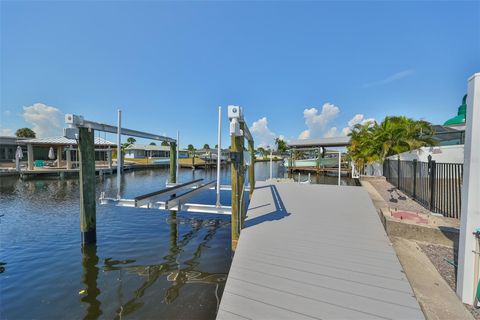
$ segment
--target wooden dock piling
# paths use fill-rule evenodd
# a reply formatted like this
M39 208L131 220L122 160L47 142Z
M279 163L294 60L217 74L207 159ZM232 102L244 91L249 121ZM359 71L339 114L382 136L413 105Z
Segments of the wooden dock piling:
M241 226L241 207L240 202L243 183L240 183L241 170L241 166L243 166L243 148L242 149L243 136L237 136L231 135L231 151L234 156L231 162L231 179L232 183L231 200L232 207L231 222L231 239L232 251L235 251L236 247L239 237Z
M245 214L246 210L245 209L245 197L244 193L245 189L244 187L245 183L245 161L244 157L245 143L245 139L242 135L238 146L239 163L238 170L238 189L240 198L239 199L239 210L240 230L244 227ZM243 132L245 129L245 123L241 121L240 126L240 130Z
M255 169L254 171L255 158L254 141L252 140L253 141L248 141L248 147L250 155L250 159L249 176L249 187L250 185L249 192L249 201L250 201L253 195L254 190L255 186Z
M175 142L171 142L170 145L170 177L169 181L173 183L177 183L176 178L177 163L176 154L176 144Z
M79 128L78 148L80 164L79 180L80 182L80 222L82 242L83 244L96 243L96 211L95 188L95 162L94 139L94 131L87 128Z

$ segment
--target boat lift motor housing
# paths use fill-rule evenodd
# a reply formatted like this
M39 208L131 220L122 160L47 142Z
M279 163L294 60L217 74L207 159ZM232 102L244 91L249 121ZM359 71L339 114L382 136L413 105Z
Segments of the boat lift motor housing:
M68 139L78 139L79 132L78 128L72 127L70 128L64 128L64 137Z
M243 110L240 106L230 105L228 107L228 117L230 120L235 119L239 119L237 120L243 121Z

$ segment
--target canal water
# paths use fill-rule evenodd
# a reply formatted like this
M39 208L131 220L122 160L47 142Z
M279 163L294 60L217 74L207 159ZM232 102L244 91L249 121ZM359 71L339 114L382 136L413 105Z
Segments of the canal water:
M230 217L225 216L97 205L97 245L81 248L79 229L79 188L78 179L34 179L22 181L10 178L0 178L0 319L142 319L155 318L178 319L214 319L221 297L231 262L230 235ZM168 175L168 169L128 171L122 177L122 197L128 198L164 188ZM215 170L193 170L182 169L179 173L179 182L185 182L203 177L208 181L216 178ZM116 174L102 178L97 177L96 191L98 197L102 191L113 197L116 193ZM215 204L215 191L209 190L188 201L198 203ZM256 163L256 180L265 180L269 175L269 163ZM230 205L230 191L221 191L221 204ZM230 173L227 167L221 173L222 184L230 184ZM274 176L284 176L284 168L278 163L274 163Z

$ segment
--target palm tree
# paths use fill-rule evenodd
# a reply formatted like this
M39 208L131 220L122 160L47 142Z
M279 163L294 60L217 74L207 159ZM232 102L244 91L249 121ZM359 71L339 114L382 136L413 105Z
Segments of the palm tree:
M264 148L262 147L258 147L257 150L262 156L263 157L264 157L266 152Z
M15 133L16 137L32 138L36 138L36 133L32 130L29 128L19 128Z
M415 120L402 116L388 116L380 123L357 124L350 133L351 143L348 149L350 155L357 165L362 166L367 163L377 162L378 161L383 162L386 157L408 151L412 151L421 147L435 144L433 137L434 131L429 122L421 120Z
M286 151L287 149L287 144L284 140L277 137L275 140L275 143L277 147L277 151L282 153Z
M132 137L128 137L130 138L127 138L127 143L130 145L134 144L136 141L136 139Z

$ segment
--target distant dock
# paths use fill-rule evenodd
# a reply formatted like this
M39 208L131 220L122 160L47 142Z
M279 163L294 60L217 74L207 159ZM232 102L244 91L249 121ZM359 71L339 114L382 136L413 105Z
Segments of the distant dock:
M217 319L412 319L425 319L423 314L369 197L363 188L291 183L257 183L249 206L245 227L241 233L219 309Z
M79 172L78 168L71 169L52 167L48 167L46 168L36 168L33 170L26 170L24 169L20 171L8 170L0 171L0 177L13 177L17 176L23 179L25 178L42 177L57 177L61 178L68 177L74 177L78 176ZM123 166L123 171L139 170L146 169L164 168L168 168L168 164L127 164ZM117 172L117 167L115 166L110 167L106 166L96 166L95 171L96 175L104 175L113 174Z

